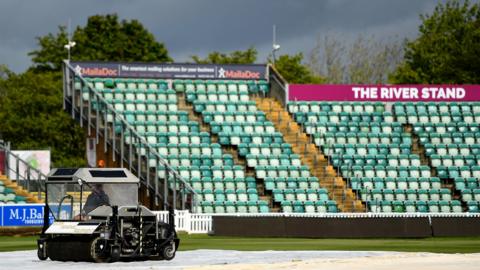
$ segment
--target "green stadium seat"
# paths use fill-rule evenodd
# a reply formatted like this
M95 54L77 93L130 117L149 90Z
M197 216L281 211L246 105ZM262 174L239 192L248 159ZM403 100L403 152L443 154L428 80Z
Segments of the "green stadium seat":
M215 201L214 204L214 212L217 213L225 213L225 209L223 201Z
M474 213L478 213L480 212L479 207L479 202L477 201L468 201L467 204L468 212Z

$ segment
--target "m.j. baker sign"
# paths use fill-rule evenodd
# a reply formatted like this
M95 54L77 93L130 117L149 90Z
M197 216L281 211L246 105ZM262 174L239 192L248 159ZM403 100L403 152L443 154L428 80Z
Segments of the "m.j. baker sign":
M383 101L462 101L480 101L480 85L306 85L294 84L288 86L288 96L290 101Z
M44 204L5 204L0 206L0 226L42 226L44 221ZM67 219L71 218L72 211L70 205L62 205L61 208L50 208L50 210L57 214L60 219ZM49 217L49 223L53 222L54 218L51 214Z

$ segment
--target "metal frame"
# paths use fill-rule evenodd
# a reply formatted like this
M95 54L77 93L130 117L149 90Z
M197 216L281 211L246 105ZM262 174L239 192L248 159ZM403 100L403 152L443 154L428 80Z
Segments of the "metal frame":
M120 157L119 163L120 167L126 167L139 178L141 183L148 189L147 196L154 193L154 203L158 206L162 202L165 210L171 206L176 208L178 204L176 200L180 199L181 210L188 208L194 213L197 203L196 198L197 194L194 190L177 171L173 169L147 141L141 136L137 132L115 108L105 100L95 88L91 87L83 77L75 71L68 61L64 59L63 72L64 79L63 90L64 99L63 106L64 110L70 114L73 119L79 122L82 127L86 124L87 132L90 136L93 128L95 132L97 145L101 136L104 140L104 148L105 154L110 145L113 161ZM149 166L149 159L157 160L155 168ZM75 82L76 78L81 84L79 91L75 89ZM88 90L88 100L85 101L83 95ZM161 169L165 171L164 178L159 174ZM179 191L176 190L177 183L179 183ZM187 205L189 195L191 203ZM151 178L156 179L152 184ZM89 110L85 114L85 107ZM178 193L182 195L177 199ZM163 184L163 188L158 186Z
M276 98L282 105L285 108L287 108L288 100L288 83L275 68L274 66L269 64L267 67L267 73L268 79L271 84L271 90L269 94L269 96Z

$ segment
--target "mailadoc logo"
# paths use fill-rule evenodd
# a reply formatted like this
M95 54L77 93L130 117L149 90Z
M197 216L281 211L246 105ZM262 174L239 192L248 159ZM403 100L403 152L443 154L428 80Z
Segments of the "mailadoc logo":
M253 71L249 70L234 70L224 69L222 66L218 71L218 78L222 78L239 79L260 79L260 73L258 72Z
M78 74L85 76L118 76L118 71L115 69L108 68L104 67L95 67L91 68L85 67L80 67L78 64L75 68L75 72Z

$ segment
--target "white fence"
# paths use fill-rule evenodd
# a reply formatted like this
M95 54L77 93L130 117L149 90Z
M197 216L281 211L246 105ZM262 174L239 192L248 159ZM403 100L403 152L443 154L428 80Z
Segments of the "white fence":
M240 213L204 214L190 213L188 210L175 210L175 226L177 231L184 231L190 234L201 233L209 233L212 229L212 216L226 216L249 217L297 217L320 218L374 218L397 217L476 217L480 217L480 213L377 213L373 212L363 213ZM155 211L158 217L165 222L168 222L168 211Z
M177 231L184 231L190 233L208 233L212 228L212 214L199 214L191 213L187 210L175 210L175 226ZM165 222L168 222L168 211L155 211L158 217Z

